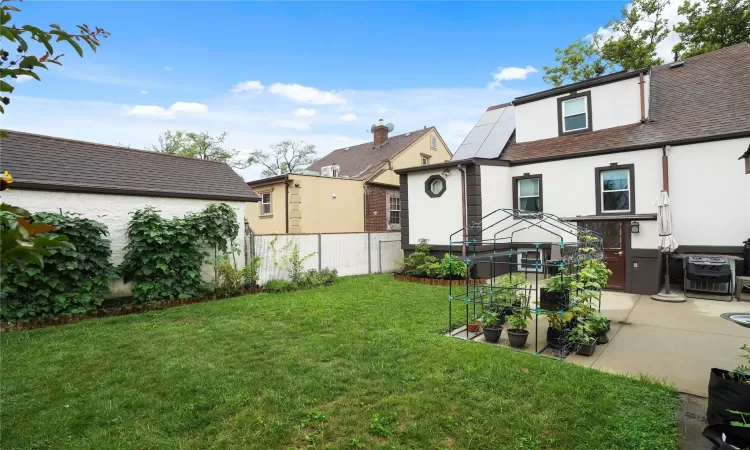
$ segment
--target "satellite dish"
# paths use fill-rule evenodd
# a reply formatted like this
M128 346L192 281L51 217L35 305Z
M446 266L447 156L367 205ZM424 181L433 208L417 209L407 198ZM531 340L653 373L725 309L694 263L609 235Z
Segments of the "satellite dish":
M374 133L374 131L377 125L375 124L374 123L371 127L370 132L373 133Z
M394 125L392 123L388 123L386 126L389 132L392 132L394 129Z

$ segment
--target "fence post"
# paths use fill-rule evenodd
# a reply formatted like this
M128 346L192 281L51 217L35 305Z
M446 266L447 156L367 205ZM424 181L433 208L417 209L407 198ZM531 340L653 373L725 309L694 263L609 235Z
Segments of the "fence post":
M318 270L322 270L322 257L321 255L322 251L321 242L322 240L320 232L318 235Z
M372 274L372 270L371 266L372 264L371 257L372 259L371 248L371 233L367 232L368 256L368 274Z

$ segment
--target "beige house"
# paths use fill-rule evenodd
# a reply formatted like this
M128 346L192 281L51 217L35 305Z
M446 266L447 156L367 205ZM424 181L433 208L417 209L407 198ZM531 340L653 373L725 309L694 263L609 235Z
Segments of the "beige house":
M261 197L261 202L246 204L245 216L251 231L257 234L284 233L380 232L400 229L401 211L399 188L399 177L393 170L445 162L451 159L452 154L434 126L394 136L388 136L394 126L380 121L371 128L374 138L372 142L335 150L311 165L305 174L287 174L247 182Z

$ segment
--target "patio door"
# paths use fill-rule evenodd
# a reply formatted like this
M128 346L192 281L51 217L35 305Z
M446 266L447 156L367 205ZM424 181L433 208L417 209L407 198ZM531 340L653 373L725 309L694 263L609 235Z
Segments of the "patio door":
M606 288L610 289L625 290L625 280L626 256L625 251L626 247L624 222L620 221L588 221L580 224L586 228L601 234L603 238L603 261L609 269L613 272L608 281Z

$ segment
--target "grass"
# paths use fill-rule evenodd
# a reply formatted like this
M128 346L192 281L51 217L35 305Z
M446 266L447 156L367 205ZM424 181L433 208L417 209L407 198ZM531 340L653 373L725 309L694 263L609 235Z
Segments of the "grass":
M256 295L136 315L86 321L73 325L2 335L0 448L141 449L266 448L432 448L581 449L676 448L676 392L658 383L613 375L565 363L441 336L446 320L446 288L394 281L389 275L342 278L336 285L302 292Z

